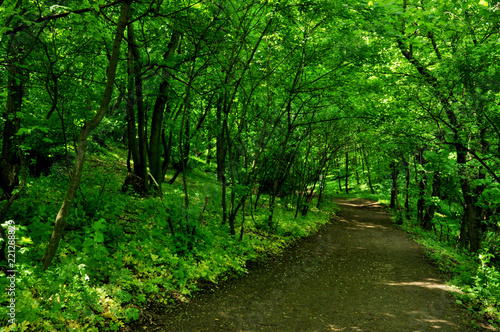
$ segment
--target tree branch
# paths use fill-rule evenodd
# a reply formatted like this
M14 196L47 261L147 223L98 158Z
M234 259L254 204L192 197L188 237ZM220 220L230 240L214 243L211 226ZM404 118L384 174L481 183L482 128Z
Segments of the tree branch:
M95 11L95 7L86 8L75 10L71 10L67 12L40 17L29 24L26 23L12 30L5 33L5 35L13 35L30 27L36 24L53 20L65 17L71 14L80 14L88 12ZM99 6L99 10L107 8L123 2L123 0L118 0L111 3Z

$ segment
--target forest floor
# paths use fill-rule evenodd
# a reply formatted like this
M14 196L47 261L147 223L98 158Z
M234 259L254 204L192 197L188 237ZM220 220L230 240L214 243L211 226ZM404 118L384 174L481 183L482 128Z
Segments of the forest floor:
M166 313L153 310L143 313L143 321L150 321L146 326L134 326L131 330L158 331L398 331L481 331L485 328L471 326L471 319L466 310L457 305L451 293L453 289L445 284L445 279L425 256L424 250L407 235L393 224L388 213L384 212L380 206L371 201L360 199L337 199L340 209L333 221L322 228L317 234L300 241L281 256L249 268L249 274L211 287L200 293L190 302Z

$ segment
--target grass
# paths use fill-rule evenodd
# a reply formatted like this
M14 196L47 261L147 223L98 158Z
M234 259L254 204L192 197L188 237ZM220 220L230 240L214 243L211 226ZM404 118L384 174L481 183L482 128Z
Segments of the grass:
M335 197L344 198L356 198L367 199L375 201L384 206L388 206L390 201L390 196L383 194L387 193L386 188L383 188L379 185L376 186L377 190L373 195L367 184L357 184L349 183L349 194L345 194L345 186L342 191L337 190L334 195ZM338 183L331 182L329 187L333 187L334 185L338 187Z

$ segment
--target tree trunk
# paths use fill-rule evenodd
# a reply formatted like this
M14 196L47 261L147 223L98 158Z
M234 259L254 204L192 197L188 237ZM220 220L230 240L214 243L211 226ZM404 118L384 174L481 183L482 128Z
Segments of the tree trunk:
M339 193L341 193L343 191L342 186L342 181L341 183L342 177L340 172L340 166L339 168L338 184L339 186Z
M152 176L156 181L159 187L158 190L161 191L161 185L163 182L162 161L161 157L162 153L162 149L161 136L165 107L169 99L169 86L171 75L167 69L162 70L163 81L160 83L158 95L154 104L153 113L151 120L150 147L150 171ZM164 55L164 60L167 60L173 56L179 43L181 34L176 30L173 31L167 50Z
M227 153L229 160L229 173L231 178L230 180L232 185L230 198L229 221L230 231L230 235L235 236L235 222L237 213L241 205L236 203L236 197L235 186L237 182L236 175L235 177L234 163L237 158L239 158L234 151L233 145L232 145L230 140L228 140L227 145ZM225 128L225 131L229 137L230 130L227 126L227 121L225 118L224 124Z
M139 49L136 43L133 22L128 25L129 48L132 53L134 62L134 68L133 68L135 88L135 103L137 107L137 129L138 139L137 143L138 155L137 166L134 159L134 171L136 175L142 179L142 184L144 193L147 193L149 189L148 182L148 171L147 169L148 159L146 125L145 119L146 113L143 97L143 86L141 70L142 69Z
M242 222L241 226L240 233L239 241L242 241L244 233L245 219L245 215L246 199L243 201L242 212Z
M369 187L372 195L375 194L374 188L373 188L371 176L370 169L366 152L363 146L362 147L362 153L364 160L364 164L366 165L367 173L367 178Z
M405 216L407 220L410 220L409 196L410 175L409 164L407 160L406 160L404 156L402 156L402 161L405 171L405 203L404 201L405 209Z
M417 215L417 221L423 229L430 230L432 229L432 225L429 220L429 222L424 222L424 215L426 203L425 199L427 182L426 175L427 177L425 170L423 169L425 162L423 155L424 149L420 149L416 157L417 164L419 164L421 168L420 172L420 179L417 183L418 187Z
M162 173L164 178L165 176L169 166L171 164L171 160L173 143L173 131L170 130L168 134L168 141L166 137L167 135L165 129L163 129L162 132L162 142L165 156L162 165ZM178 175L177 173L170 181L169 179L169 184L173 184ZM169 106L167 104L167 114L171 112L168 110Z
M217 180L221 182L222 208L222 226L227 222L227 201L226 197L227 187L227 183L225 174L226 146L226 135L225 130L227 126L226 112L223 111L225 101L225 97L220 96L218 99L216 109L217 132L216 145L216 151L217 173Z
M23 93L23 85L19 78L21 71L16 65L9 65L7 68L8 79L7 88L7 99L6 112L4 117L5 121L2 140L2 157L11 164L19 164L16 149L15 149L13 140L20 127L20 121L17 115L18 111L21 109Z
M140 177L139 170L140 169L139 152L137 138L136 124L134 108L134 96L135 92L134 85L135 71L134 62L134 58L132 50L132 44L133 43L129 42L128 48L127 75L127 105L126 109L127 121L127 138L129 153L131 155L134 165L134 174ZM128 25L128 34L129 40L131 39L132 31L132 23Z
M188 216L189 200L189 196L187 184L187 173L186 175L188 157L190 148L189 129L189 122L187 114L188 110L189 96L189 92L186 97L184 108L179 136L179 151L181 159L181 166L183 187L184 197L184 218L186 225L186 233L189 234L194 235L195 231L195 225L191 230L190 227ZM189 246L193 245L190 241Z
M9 73L7 99L7 110L4 117L5 121L2 140L3 141L2 152L2 158L0 158L0 186L4 192L4 195L8 198L10 197L14 189L19 183L18 174L19 162L14 145L14 139L15 135L19 129L20 123L17 117L17 113L21 106L22 96L22 85L15 83L15 79L10 71Z
M217 158L218 180L221 181L222 207L222 224L224 225L227 220L227 199L226 195L227 189L227 185L225 165L226 152L225 131L227 121L228 120L224 119L221 129L220 137L219 135L220 140L218 147Z
M391 171L392 184L391 191L390 209L394 209L398 206L397 205L398 185L397 184L398 171L396 162L392 161L390 165Z
M327 178L320 174L319 179L319 190L318 197L317 201L316 208L319 209L321 200L322 198L323 191L325 187L326 183L325 184L326 179ZM326 175L326 172L325 173Z
M217 173L217 179L219 182L223 182L225 170L225 151L224 132L224 128L222 124L222 106L223 98L219 97L216 108L217 129L216 146L216 151Z
M64 230L66 220L68 216L78 188L82 174L87 144L87 139L89 135L99 124L102 120L109 106L112 94L120 50L121 43L127 23L128 14L132 0L128 0L123 2L113 45L112 52L108 67L106 84L102 101L99 109L94 117L89 121L85 123L81 129L76 150L76 158L68 190L62 205L56 217L54 229L44 255L41 259L43 263L43 268L47 269L54 257Z
M206 165L210 165L212 158L212 150L213 146L211 141L212 139L212 134L210 130L208 130L207 133L207 137L205 141L207 145L206 154Z
M460 144L457 148L457 162L459 165L459 174L464 206L464 211L463 213L461 230L459 240L462 247L469 247L470 252L477 252L480 248L480 233L479 235L480 223L478 209L476 205L478 201L478 196L474 193L469 179L469 175L466 168L467 151Z
M20 163L20 159L17 155L17 150L14 143L15 135L20 128L20 119L16 116L21 109L23 94L23 84L19 77L22 75L21 69L13 63L8 63L7 68L7 96L6 111L3 117L5 121L2 134L2 156L0 164L0 185L6 197L10 197L15 187L19 184L18 171ZM14 46L16 37L12 35L9 50L9 54L13 62L18 56L19 50Z
M359 153L358 148L357 150L355 145L355 149L353 163L355 171L356 183L359 188L360 184L360 180L358 167L359 163Z
M309 177L308 170L308 166L312 163L309 161L310 157L311 149L313 145L313 135L310 135L309 142L306 153L304 157L305 164L302 170L301 174L299 174L300 179L299 188L299 192L297 196L296 212L294 218L296 219L300 210L302 216L306 215L309 209L309 204L312 198L316 184L318 179L315 179L314 185L310 192L308 192L308 186L309 182L308 177ZM311 124L309 124L309 132L312 132ZM305 197L305 202L303 201Z
M345 159L346 157L345 166L346 175L345 178L345 190L346 194L349 194L348 180L349 176L349 155L347 147L346 146Z
M426 205L425 212L423 218L423 223L424 225L431 224L431 222L434 217L435 212L437 208L436 204L432 202L427 202ZM435 171L433 176L432 191L432 197L439 197L440 194L441 180L440 176L438 171ZM431 228L430 226L429 229Z

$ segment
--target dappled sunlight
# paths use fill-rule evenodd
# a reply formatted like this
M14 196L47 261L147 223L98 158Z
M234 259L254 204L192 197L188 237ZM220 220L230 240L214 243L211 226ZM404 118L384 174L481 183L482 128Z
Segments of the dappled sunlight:
M387 214L360 207L354 201L353 207L347 207L335 216L335 222L330 224L315 238L300 243L297 253L290 254L277 264L272 264L251 274L247 278L238 280L238 287L231 288L228 295L217 297L211 308L217 315L208 315L203 324L211 330L215 328L244 331L409 331L472 331L465 318L465 311L457 307L448 295L453 288L445 285L425 259L422 250L392 224ZM196 309L184 317L197 317L200 310ZM184 321L178 326L189 324ZM211 312L204 308L203 312ZM192 323L201 326L199 322Z
M384 283L385 285L394 286L412 286L425 288L430 289L438 289L449 292L449 291L453 291L457 292L458 290L450 286L446 285L442 283L438 280L431 278L422 281L400 282L388 282Z
M390 230L391 228L390 227L379 224L368 222L363 222L351 220L347 220L341 217L342 216L337 216L337 221L350 225L346 228L355 230L360 228L377 229ZM353 214L351 214L350 217L355 218L359 218L359 215Z
M437 318L433 316L428 316L428 313L421 311L411 311L406 313L412 316L419 316L419 318L415 318L415 323L416 321L418 325L424 325L433 329L441 329L446 328L452 326L452 327L456 326L456 322L453 322L449 320L441 319Z
M350 202L351 203L344 202L338 203L340 205L347 206L357 207L361 207L365 204L363 202L362 204L358 203L357 204Z
M379 229L388 230L391 228L382 225L369 223L356 222L354 223L357 227L373 229Z
M360 327L355 325L349 326L334 324L328 324L326 330L331 331L380 331L377 327L377 321L389 321L395 319L400 319L403 317L412 322L413 328L410 330L416 332L434 330L449 330L450 328L454 329L458 327L456 323L450 320L441 319L434 316L430 316L424 311L414 310L416 311L401 311L397 310L396 312L385 312L379 317L373 318L373 325L368 329L365 327Z
M357 222L350 222L350 225L352 225L346 228L349 229L353 230L366 229L375 229L382 230L387 231L385 230L390 230L390 228L386 226L378 224L369 223Z
M349 206L359 208L368 208L377 207L381 207L383 206L376 202L368 202L364 201L360 202L352 201L348 201L350 202L338 202L338 205L345 206Z
M431 318L427 318L417 319L417 321L433 324L433 325L430 326L433 328L441 328L441 326L436 324L442 324L455 325L451 322L446 320L434 318L435 317L429 317Z

